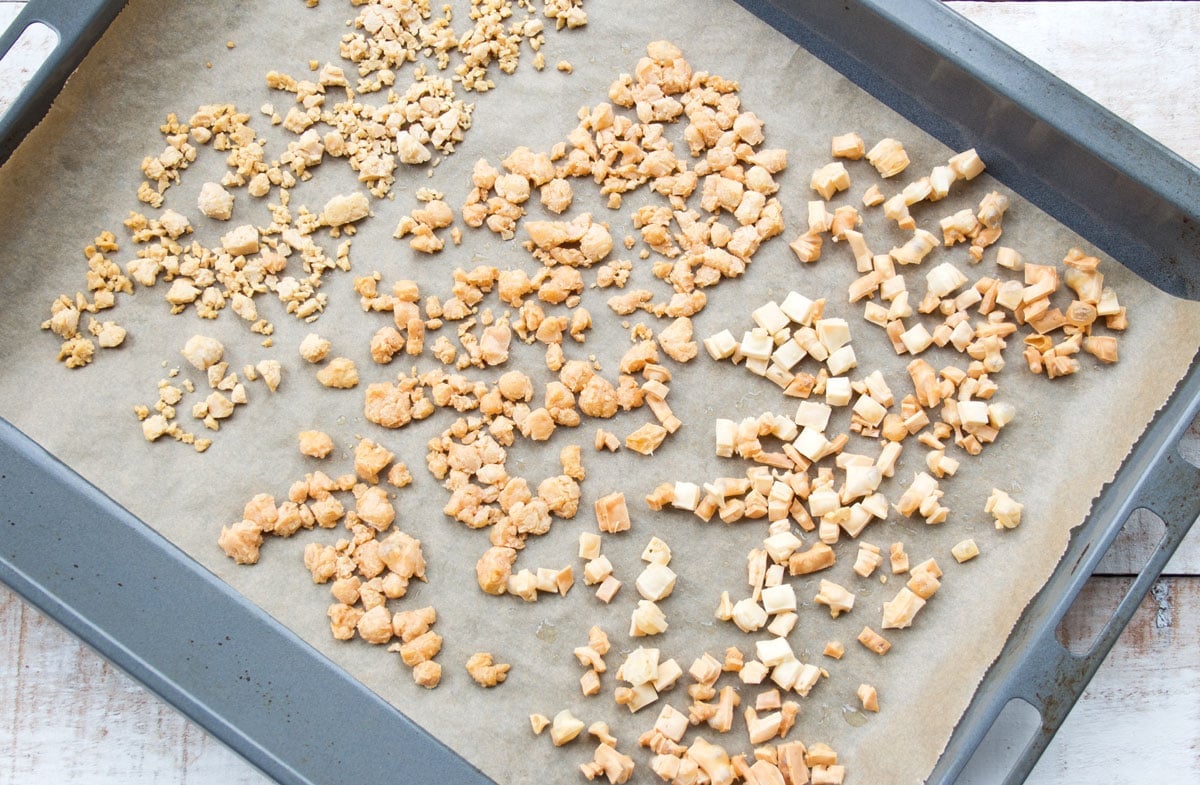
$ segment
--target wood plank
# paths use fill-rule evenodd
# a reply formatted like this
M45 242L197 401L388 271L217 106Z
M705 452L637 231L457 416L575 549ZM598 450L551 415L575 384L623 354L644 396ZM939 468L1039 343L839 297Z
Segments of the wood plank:
M1098 781L1195 782L1200 769L1195 757L1196 740L1200 737L1200 715L1195 710L1195 694L1200 685L1200 655L1197 651L1197 617L1200 613L1200 577L1163 579L1141 605L1026 782L1041 785ZM1028 705L1018 706L1026 711L1005 711L959 780L959 785L993 785L1001 781L1041 720ZM1080 656L1088 650L1131 584L1130 577L1108 576L1092 578L1060 628L1060 640Z
M132 783L228 783L232 785L264 785L270 781L188 720L0 584L0 783L52 782L121 785Z
M1195 782L1200 776L1197 747L1200 742L1200 716L1196 698L1200 690L1200 577L1161 579L1154 595L1147 597L1060 730L1027 783L1035 785L1077 782ZM1130 583L1128 578L1108 577L1092 579L1064 630L1069 639L1089 640L1098 632Z
M21 751L16 738L16 729L19 706L18 696L22 688L22 674L19 665L22 642L22 622L24 605L16 595L0 583L0 782L15 782L15 765Z
M1200 13L1195 2L1092 2L953 2L947 3L989 32L1192 162L1200 162L1200 92L1194 88L1194 76L1200 68Z

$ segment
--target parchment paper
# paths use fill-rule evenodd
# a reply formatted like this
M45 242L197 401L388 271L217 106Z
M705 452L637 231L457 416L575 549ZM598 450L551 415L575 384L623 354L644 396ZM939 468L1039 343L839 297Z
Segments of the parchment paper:
M278 327L271 350L228 310L214 321L169 316L163 286L122 298L112 317L131 330L124 348L101 352L93 367L71 372L54 362L58 339L37 329L55 295L84 288L82 248L107 228L123 240L119 261L134 257L120 222L134 208L140 159L163 148L158 126L168 111L186 119L200 103L233 101L249 112L276 157L289 137L256 112L269 99L284 113L291 97L266 90L262 76L272 68L305 77L309 58L337 61L337 42L354 10L331 0L310 11L297 2L154 3L134 1L74 76L50 115L2 171L0 197L7 213L0 231L0 413L196 559L502 783L573 782L594 745L581 741L560 751L530 733L526 715L569 708L587 722L604 719L639 764L635 782L654 782L645 753L633 746L666 700L686 711L683 684L633 719L611 701L616 666L637 643L658 646L686 668L697 655L738 644L749 656L755 639L711 619L721 590L745 597L745 555L765 534L765 522L703 524L686 512L650 514L639 499L661 481L742 474L744 464L712 457L713 418L794 412L796 401L742 369L701 358L674 371L670 402L685 425L652 457L591 452L595 423L559 431L547 446L515 445L509 468L532 481L557 472L557 452L564 443L583 443L587 473L580 515L530 543L517 566L576 566L577 533L595 528L592 500L621 489L630 500L634 529L603 544L625 586L611 606L602 606L580 582L566 598L545 597L535 605L480 594L471 571L488 538L440 515L447 494L424 469L424 443L452 420L443 415L392 433L362 420L362 388L409 368L404 357L388 368L370 362L367 340L390 316L360 312L352 277L378 270L386 281L416 277L425 292L448 296L452 268L483 263L536 269L518 245L469 229L462 247L420 258L389 235L423 185L443 190L456 209L468 190L470 165L481 156L496 162L518 144L546 150L574 126L577 107L604 101L610 80L633 67L648 41L669 37L695 67L740 81L743 106L766 120L767 146L788 148L791 165L779 178L788 230L762 248L746 276L711 289L708 308L696 318L697 337L751 326L750 309L791 289L830 299L827 314L850 320L861 374L882 367L900 399L909 389L904 363L843 295L855 272L848 249L828 243L820 263L800 267L785 244L803 230L811 170L827 162L830 136L856 129L870 144L887 135L903 140L914 162L903 183L943 161L951 153L731 2L650 3L618 0L590 4L586 29L547 37L546 61L571 60L575 73L533 72L527 50L518 73L476 100L475 125L456 154L436 168L402 171L394 201L377 201L352 246L353 274L328 274L329 309L313 327L297 323L268 294L258 309ZM1200 342L1200 309L1154 290L1106 258L1104 272L1132 316L1117 366L1103 367L1085 354L1081 374L1052 382L1026 373L1013 346L997 398L1016 403L1019 415L994 446L942 483L952 515L940 528L894 516L869 527L861 538L884 548L902 539L915 563L933 555L946 572L942 589L908 630L890 632L894 650L880 659L853 642L863 625L880 628L880 606L900 587L852 575L856 543L842 542L834 570L793 583L804 607L790 640L799 657L831 672L806 701L791 738L834 745L854 782L917 782L927 776L973 692L1027 603L1053 570L1074 527L1182 374ZM397 495L398 525L423 541L431 577L392 608L438 607L445 680L434 692L416 688L397 656L361 642L339 643L328 634L326 587L313 585L300 557L307 541L333 542L342 531L303 532L291 540L268 539L257 567L236 567L215 545L220 526L239 520L242 504L258 491L285 497L288 485L307 471L346 472L357 436L380 440L412 468L416 483ZM145 443L131 408L155 401L157 381L175 366L205 390L201 376L185 366L178 350L196 332L221 339L233 369L272 356L284 364L284 383L273 396L259 382L204 456L173 442ZM670 544L680 582L663 606L671 628L656 639L626 638L641 550L653 534ZM199 185L223 172L223 155L203 148L199 160L168 193L166 205L189 215L199 241L215 246L233 224L269 222L264 204L238 192L233 222L218 225L194 209ZM1069 247L1089 245L1015 197L1001 239L1036 263L1059 263ZM358 390L338 392L321 388L295 348L310 329L333 340L335 354L355 358L363 380ZM612 291L589 290L583 299L598 324L586 345L565 345L568 358L596 355L611 378L629 337L603 303ZM615 642L601 697L582 698L572 651L598 622ZM317 211L329 195L358 187L345 163L328 159L292 199ZM998 534L982 509L991 487L1004 487L1027 506L1021 528ZM514 667L506 684L485 692L461 668L472 652L487 650ZM859 594L855 611L835 621L812 602L818 577L839 581ZM937 231L936 220L1000 187L985 176L953 199L914 209L919 225ZM607 213L586 181L576 180L574 215L589 208L621 238L632 231L627 213ZM295 451L296 432L321 428L335 437L337 454L319 467ZM877 254L903 238L870 212L862 231ZM909 446L888 495L894 500L922 464L925 450ZM852 709L860 681L878 686L882 712L864 717ZM511 363L546 381L540 349L516 347ZM836 203L855 203L875 174L863 163L850 165L855 184ZM958 566L948 548L966 537L975 537L983 556ZM623 436L651 417L644 409L603 424ZM668 294L631 252L636 271L630 285ZM965 267L964 245L932 256L925 268L948 258ZM841 663L819 656L831 638L848 648ZM740 719L723 745L749 751ZM970 277L996 273L992 250ZM934 351L926 357L937 366L960 358ZM627 200L627 208L652 201L643 193ZM740 686L745 707L758 689ZM857 438L849 450L876 450Z

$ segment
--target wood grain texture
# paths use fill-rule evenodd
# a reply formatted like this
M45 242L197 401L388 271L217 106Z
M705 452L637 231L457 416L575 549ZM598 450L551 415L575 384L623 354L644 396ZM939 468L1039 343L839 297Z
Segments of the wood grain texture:
M1058 783L1117 782L1186 783L1200 781L1200 646L1200 577L1162 579L1151 596L1147 597L1047 750L1029 781L1030 785L1054 785ZM1128 578L1109 577L1090 581L1081 602L1076 604L1064 630L1068 637L1091 640L1107 620L1108 611L1125 592L1130 582Z
M0 585L0 784L54 783L100 785L264 785L268 779ZM1173 783L1200 782L1200 577L1166 578L1157 597L1147 598L1029 780L1038 785L1117 780ZM956 3L951 6L1192 161L1200 162L1200 92L1191 81L1200 70L1200 2L1076 2ZM1074 639L1090 638L1125 592L1127 577L1094 578L1063 630ZM1108 554L1101 571L1119 575L1135 569L1153 543L1151 528L1132 532ZM1170 574L1200 576L1200 532L1197 528L1168 567ZM1196 462L1200 437L1194 432L1184 450ZM0 27L10 18L14 3L0 2Z
M1195 2L952 2L948 4L1003 41L1187 159L1200 163L1200 133L1196 133L1200 115L1200 91L1194 88L1194 76L1200 63L1200 13Z
M23 785L27 783L88 783L92 785L147 785L186 783L197 785L266 785L270 780L36 610L0 584L0 783Z

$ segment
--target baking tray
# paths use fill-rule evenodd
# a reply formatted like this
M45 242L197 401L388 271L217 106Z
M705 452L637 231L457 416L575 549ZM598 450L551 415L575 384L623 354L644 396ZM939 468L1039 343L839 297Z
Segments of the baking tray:
M0 579L279 782L317 783L403 774L408 782L488 782L486 777L11 426L0 420ZM738 1L949 147L977 146L994 176L1157 286L1181 297L1200 299L1200 184L1196 169L932 0L786 3ZM1043 721L1005 781L1023 780L1200 511L1197 470L1180 458L1176 444L1200 408L1200 368L1194 365L1099 498L1050 581L1027 609L1001 655L986 676L929 781L953 783L1001 710L1015 697L1037 708ZM1132 511L1146 507L1164 520L1166 533L1088 655L1072 656L1055 639L1057 625ZM6 51L29 22L40 21L58 31L60 44L0 125L0 157L5 158L43 114L69 74L124 4L113 0L84 4L35 0L0 40L0 52ZM360 756L362 748L390 751L386 756Z

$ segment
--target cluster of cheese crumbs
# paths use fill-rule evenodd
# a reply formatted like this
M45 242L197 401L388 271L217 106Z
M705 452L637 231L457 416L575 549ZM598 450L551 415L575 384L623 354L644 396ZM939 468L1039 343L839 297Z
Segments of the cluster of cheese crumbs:
M354 448L353 472L332 477L319 469L290 484L284 501L277 503L273 495L261 493L246 502L240 521L223 527L217 544L238 564L257 564L265 535L288 538L303 529L332 529L341 524L347 534L332 545L310 542L304 547L303 562L316 584L328 584L333 601L328 610L332 637L341 640L360 639L398 653L418 685L433 689L441 680L441 666L435 660L442 647L442 637L431 629L438 619L436 609L428 607L392 612L387 603L405 597L411 579L426 580L426 564L420 541L398 528L396 509L387 486L401 490L413 481L408 469L389 449L369 439L361 439ZM316 460L325 460L334 449L332 438L320 431L303 431L298 437L299 452Z
M267 141L250 126L250 114L230 104L203 105L185 124L171 113L160 128L166 143L162 151L142 159L137 199L155 210L164 207L168 193L206 146L224 154L228 170L219 182L204 182L196 206L199 213L217 222L232 220L240 190L251 200L276 199L270 204L271 222L264 230L247 223L224 235L216 248L179 242L193 228L185 214L170 208L153 218L134 212L125 223L134 243L143 246L124 266L110 256L119 249L114 234L106 231L84 250L88 268L85 292L55 298L44 326L62 338L58 359L68 368L84 367L94 360L96 349L116 348L124 342L126 330L114 321L80 323L83 312L93 314L116 307L118 293L134 294L134 283L152 289L160 277L171 285L166 297L173 313L183 313L190 305L201 318L214 318L228 305L260 334L270 336L274 327L258 316L253 300L260 292L273 291L299 319L315 320L327 303L320 290L323 274L332 268L349 269L349 242L330 254L312 239L318 229L327 228L332 238L353 234L353 223L369 215L369 204L363 193L336 197L318 214L301 207L294 219L289 205L290 188L309 178L326 157L345 159L368 190L377 197L389 196L397 164L438 164L429 147L449 155L471 125L472 106L457 97L455 85L479 93L497 87L489 75L493 65L508 75L516 70L523 43L534 51L535 68L543 68L544 24L529 1L471 0L470 28L455 34L449 5L434 19L428 0L363 2L339 53L358 75L354 85L344 66L310 61L314 79L298 79L272 70L265 76L268 87L293 94L296 104L282 117L269 102L259 109L271 122L296 136L276 158L267 156ZM586 25L587 15L578 1L544 3L543 16L571 29ZM412 84L402 92L395 91L397 69L412 62ZM382 92L387 100L371 105L363 96ZM344 100L326 103L329 90L342 90ZM294 253L302 263L302 273L287 263ZM451 77L436 76L429 68L444 72L453 66ZM514 19L515 8L525 9L524 18Z
M191 416L210 431L220 430L220 421L231 417L237 407L248 403L249 398L246 386L224 357L225 348L221 342L208 336L193 335L180 352L193 368L204 373L211 392L203 400L192 405ZM180 369L174 368L158 384L158 399L152 406L138 405L133 411L141 422L143 437L151 443L166 435L184 444L192 444L198 453L206 451L212 444L211 438L199 438L177 422L177 410L187 396L196 392L196 384L187 377L177 381ZM278 389L282 379L282 363L273 359L264 359L255 364L246 364L242 369L242 377L247 382L261 381L272 394Z
M916 225L909 208L945 198L956 183L973 180L986 168L974 149L956 154L922 178L910 182L888 199L874 183L861 196L865 209L882 205L883 214L912 236L886 253L874 253L858 228L863 218L851 203L828 210L830 198L852 186L849 172L840 160L816 169L810 185L822 198L808 203L808 229L790 246L803 263L819 260L825 235L835 243L844 241L851 250L859 277L849 287L849 302L864 302L864 320L884 329L897 354L919 355L932 347L949 347L970 357L968 372L977 367L992 375L1004 368L1006 340L1027 327L1022 355L1031 371L1053 378L1077 373L1082 366L1074 356L1083 350L1107 364L1118 361L1117 338L1093 332L1100 326L1119 332L1128 326L1126 311L1098 268L1100 260L1072 247L1066 254L1061 271L1053 265L1027 263L1021 252L999 245L994 256L995 273L971 281L954 262L946 261L926 271L924 293L915 304L910 302L909 280L901 268L922 265L935 250L969 242L967 261L971 266L983 261L986 250L1000 239L1009 199L995 190L982 197L977 210L965 208L938 221L941 237ZM910 162L899 141L886 138L864 155L884 179L900 173ZM856 133L833 139L832 156L852 160L863 158L865 145ZM1063 281L1075 299L1055 305ZM915 314L942 317L931 331ZM773 365L763 367L782 379L787 375ZM971 324L971 308L984 320ZM787 359L804 357L793 351Z

